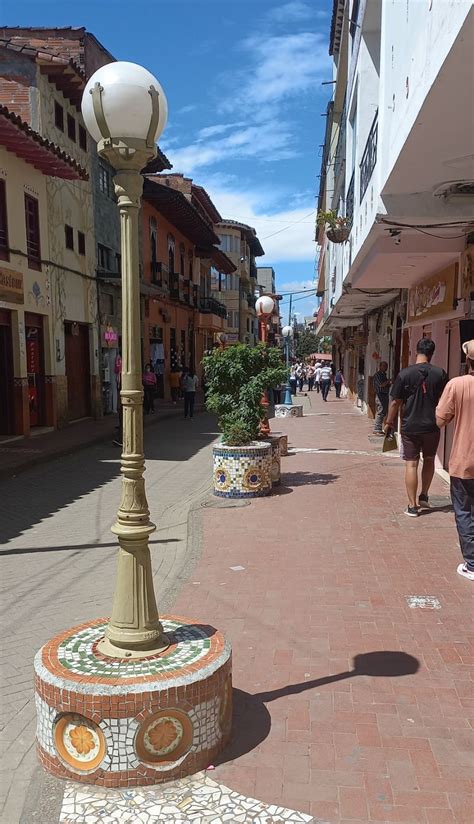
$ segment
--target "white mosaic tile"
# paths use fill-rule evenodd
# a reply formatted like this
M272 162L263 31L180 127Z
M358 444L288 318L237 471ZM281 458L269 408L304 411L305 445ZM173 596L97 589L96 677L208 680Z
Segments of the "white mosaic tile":
M239 824L317 824L317 820L310 815L286 808L265 803L252 798L248 798L210 779L205 772L197 775L154 788L121 790L97 787L85 788L72 783L67 783L60 817L60 824L135 824L157 824L163 822L172 824Z

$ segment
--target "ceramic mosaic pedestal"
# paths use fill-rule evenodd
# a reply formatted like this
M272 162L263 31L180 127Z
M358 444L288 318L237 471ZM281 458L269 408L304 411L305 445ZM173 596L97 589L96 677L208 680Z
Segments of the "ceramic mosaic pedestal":
M35 657L35 696L37 712L37 746L39 757L45 769L59 777L110 787L129 787L151 785L190 775L207 767L227 744L230 737L232 710L231 648L222 635L214 628L181 618L164 616L160 618L172 645L160 655L139 659L106 657L97 650L98 642L103 638L107 620L101 619L71 629L57 636L42 647Z
M303 417L303 405L296 404L288 405L283 404L275 405L275 418L292 417Z
M283 457L288 455L288 438L287 434L272 431L272 437L278 437L280 442L280 456Z
M231 498L247 498L264 496L271 493L272 485L272 445L268 442L259 442L255 441L245 446L230 446L222 444L213 447L213 464L214 494L220 497Z
M271 474L272 486L280 485L281 481L281 455L280 436L272 434L267 439L271 446Z

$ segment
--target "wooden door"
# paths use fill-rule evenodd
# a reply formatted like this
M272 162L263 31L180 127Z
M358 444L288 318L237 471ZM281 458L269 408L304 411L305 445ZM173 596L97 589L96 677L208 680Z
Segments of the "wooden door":
M14 391L13 368L13 355L11 321L11 313L7 310L0 309L0 435L14 434L13 395Z
M65 359L68 394L68 403L69 419L74 420L89 416L91 409L91 402L89 336L89 327L85 324L65 322Z
M44 351L43 334L43 319L41 315L25 313L26 358L27 362L30 427L44 425L45 419Z

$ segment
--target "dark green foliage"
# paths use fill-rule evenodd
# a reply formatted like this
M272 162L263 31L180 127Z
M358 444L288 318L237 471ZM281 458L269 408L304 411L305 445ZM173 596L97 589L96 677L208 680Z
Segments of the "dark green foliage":
M219 428L223 434L223 440L227 445L241 446L249 443L258 437L261 422L265 413L260 401L264 391L285 381L287 377L287 370L283 364L280 350L263 344L253 347L241 343L222 349L217 349L203 359L207 389L206 400L207 409L217 415Z
M329 338L319 338L315 333L308 329L305 329L298 334L296 345L296 355L298 359L303 359L314 353L321 352L328 352L331 348L331 343Z

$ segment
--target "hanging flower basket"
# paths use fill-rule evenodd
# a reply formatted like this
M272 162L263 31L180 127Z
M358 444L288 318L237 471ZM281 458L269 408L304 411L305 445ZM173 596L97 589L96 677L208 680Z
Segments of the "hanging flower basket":
M350 228L346 225L341 225L328 229L326 233L328 240L334 243L342 243L348 240L350 233Z

